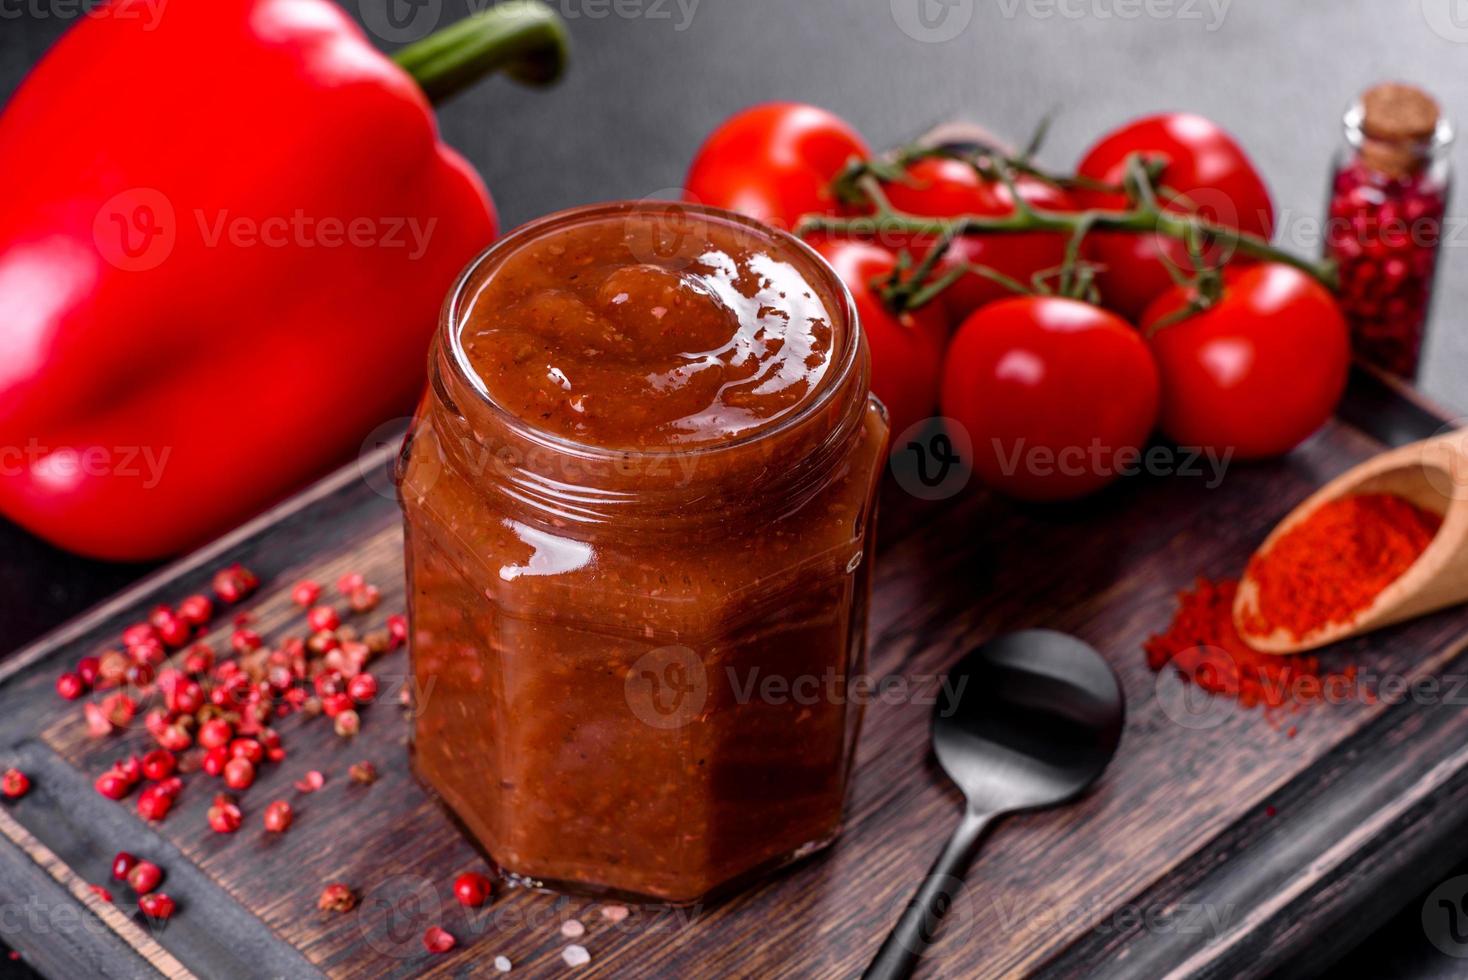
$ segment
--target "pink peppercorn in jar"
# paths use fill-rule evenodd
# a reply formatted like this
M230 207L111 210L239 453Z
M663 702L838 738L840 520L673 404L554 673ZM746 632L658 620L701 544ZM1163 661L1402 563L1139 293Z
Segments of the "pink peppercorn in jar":
M1324 253L1338 265L1341 306L1351 328L1354 350L1365 360L1409 379L1417 376L1450 186L1449 150L1454 130L1431 97L1416 87L1387 82L1368 90L1344 116L1345 145L1334 168Z
M888 435L884 413L869 394L869 357L848 292L821 258L795 238L726 212L668 203L598 205L543 218L504 238L469 269L451 296L430 359L431 384L399 468L399 489L405 517L414 690L413 767L504 874L525 884L682 903L696 901L826 846L838 833L861 711L844 686L863 669L876 487Z

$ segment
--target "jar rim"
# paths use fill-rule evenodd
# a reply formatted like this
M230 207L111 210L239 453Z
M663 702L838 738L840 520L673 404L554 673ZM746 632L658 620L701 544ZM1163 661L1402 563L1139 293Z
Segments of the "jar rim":
M461 272L447 295L440 317L439 341L450 354L447 360L458 377L503 424L518 435L551 450L599 461L660 460L704 458L738 450L789 432L825 410L859 366L861 351L860 323L852 293L823 256L799 237L732 211L694 203L652 198L594 203L560 210L521 224L480 252ZM631 214L638 212L693 215L742 228L786 246L804 259L810 270L819 276L838 308L831 313L844 319L843 346L840 356L821 380L815 395L797 410L771 425L725 440L684 447L674 445L663 448L614 448L576 440L544 429L500 404L471 365L462 344L462 320L471 287L479 286L483 269L551 230L602 217Z

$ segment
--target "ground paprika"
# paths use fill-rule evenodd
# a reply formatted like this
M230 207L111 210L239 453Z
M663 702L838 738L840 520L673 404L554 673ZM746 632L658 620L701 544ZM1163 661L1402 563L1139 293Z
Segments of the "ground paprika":
M1269 549L1253 557L1247 573L1258 585L1258 602L1242 624L1245 635L1264 636L1281 629L1297 640L1324 626L1346 622L1370 605L1378 594L1407 571L1432 541L1443 518L1397 495L1379 493L1348 496L1327 502L1281 536Z
M1350 667L1328 679L1321 675L1319 659L1313 656L1283 656L1259 652L1248 646L1236 631L1231 613L1238 584L1236 580L1214 581L1200 577L1191 589L1178 593L1179 608L1167 632L1152 637L1144 644L1150 668L1157 672L1170 665L1188 681L1209 692L1236 698L1244 707L1293 708L1321 697L1323 690L1355 687L1355 669Z

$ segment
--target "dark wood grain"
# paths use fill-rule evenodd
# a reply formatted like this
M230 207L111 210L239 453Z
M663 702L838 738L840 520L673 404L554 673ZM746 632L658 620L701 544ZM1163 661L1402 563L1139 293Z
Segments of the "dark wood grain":
M975 644L1002 630L1041 625L1072 631L1100 648L1121 675L1130 706L1116 766L1095 791L1070 809L1009 819L990 840L922 973L929 976L1249 975L1314 968L1360 932L1463 853L1468 774L1468 697L1319 705L1279 720L1239 708L1205 729L1176 723L1163 706L1172 677L1147 670L1140 645L1169 619L1173 593L1199 575L1234 575L1272 524L1317 485L1383 445L1359 427L1336 422L1285 461L1232 467L1216 489L1197 477L1137 477L1073 508L1024 507L975 491L941 503L919 503L887 487L872 613L872 674L925 683ZM203 819L214 786L194 776L170 818L153 828L90 790L91 777L146 736L140 731L100 743L86 737L76 706L62 704L49 689L59 668L100 647L149 606L199 589L218 563L241 560L262 574L265 587L245 605L263 633L282 631L293 616L286 592L303 575L326 581L355 568L383 587L385 601L367 625L402 607L401 537L395 504L352 469L23 653L0 676L0 765L12 755L39 773L37 791L0 812L2 880L33 892L53 917L106 877L110 855L121 846L165 863L181 913L166 929L150 934L119 888L120 911L92 931L73 927L65 941L0 922L0 929L48 971L126 951L164 972L200 975L486 976L492 956L509 955L519 976L562 975L560 921L577 916L588 926L589 976L854 976L893 922L958 810L958 797L927 758L927 703L877 701L868 708L846 831L834 849L718 905L679 910L642 907L617 927L601 919L595 901L512 890L479 915L452 905L452 875L483 862L407 772L404 715L395 700L407 659L394 653L377 668L385 689L354 741L338 739L324 720L293 717L281 724L290 756L243 795L247 826L233 837L210 834ZM1463 675L1468 616L1452 610L1330 651L1326 664L1412 677ZM331 916L314 908L327 880L352 883L365 897L359 913ZM258 824L266 802L290 798L299 815L289 834L268 840ZM439 958L422 951L420 935L434 921L458 935L462 948ZM1420 411L1367 377L1357 387L1401 414ZM369 787L349 784L346 767L362 758L375 762L383 778ZM328 774L325 790L301 796L292 783L310 768ZM1378 434L1401 439L1411 426Z

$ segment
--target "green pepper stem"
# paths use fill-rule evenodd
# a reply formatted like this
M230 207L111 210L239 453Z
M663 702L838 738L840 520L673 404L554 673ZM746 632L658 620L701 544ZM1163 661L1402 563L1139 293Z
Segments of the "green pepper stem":
M392 59L418 82L432 103L439 104L491 72L501 70L522 83L545 86L560 77L568 59L569 37L562 18L541 0L510 0L468 17L396 52Z

